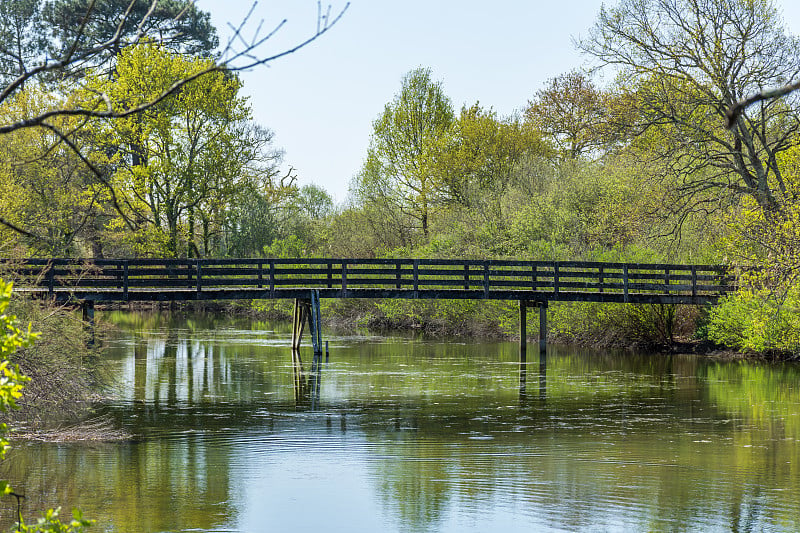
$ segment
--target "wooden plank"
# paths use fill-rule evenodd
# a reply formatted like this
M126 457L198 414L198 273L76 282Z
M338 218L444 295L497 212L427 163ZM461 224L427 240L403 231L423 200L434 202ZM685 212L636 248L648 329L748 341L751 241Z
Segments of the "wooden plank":
M406 269L402 268L398 269L400 265L384 268L359 268L353 265L348 265L348 271L355 275L373 275L384 276L388 278L395 276L398 271L404 274L413 274L413 268Z

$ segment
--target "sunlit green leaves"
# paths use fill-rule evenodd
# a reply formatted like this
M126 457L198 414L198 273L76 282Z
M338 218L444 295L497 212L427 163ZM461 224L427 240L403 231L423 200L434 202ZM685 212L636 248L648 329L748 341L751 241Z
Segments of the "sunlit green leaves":
M234 75L216 69L213 60L174 54L154 44L144 44L127 49L119 55L114 79L95 75L84 97L100 109L109 105L116 111L125 111L169 93L167 97L145 111L120 118L94 122L93 129L97 155L106 156L106 166L114 170L110 181L117 194L120 207L119 219L108 226L108 237L129 254L185 255L210 253L212 232L218 233L225 219L225 212L243 190L268 195L273 188L274 165L280 156L267 148L273 136L270 131L250 123L251 111L246 99L238 95L240 82ZM171 93L176 81L201 74L206 73ZM107 95L108 99L98 98L98 94Z

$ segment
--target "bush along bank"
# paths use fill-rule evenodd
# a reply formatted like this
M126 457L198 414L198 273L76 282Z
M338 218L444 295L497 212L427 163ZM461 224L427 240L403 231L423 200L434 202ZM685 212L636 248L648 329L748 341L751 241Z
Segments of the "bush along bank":
M8 310L17 316L20 324L31 324L31 329L39 333L38 339L33 345L17 350L10 358L30 380L26 383L22 396L17 402L19 408L5 414L6 421L18 428L17 433L33 432L73 423L90 416L92 401L97 397L101 382L101 365L94 348L89 345L90 333L83 321L79 311L47 302L14 297Z
M340 331L366 330L371 333L402 332L416 332L445 337L454 336L507 339L519 337L519 303L515 301L481 300L376 300L343 299L322 301L322 316L325 326ZM677 347L696 349L703 339L698 338L707 310L693 306L657 305L635 305L553 302L548 309L549 338L554 342L579 344L585 346L654 349L673 349ZM261 317L282 320L291 318L293 302L289 300L254 301L251 308ZM539 334L531 328L535 318L528 312L529 332ZM713 348L710 344L703 349Z

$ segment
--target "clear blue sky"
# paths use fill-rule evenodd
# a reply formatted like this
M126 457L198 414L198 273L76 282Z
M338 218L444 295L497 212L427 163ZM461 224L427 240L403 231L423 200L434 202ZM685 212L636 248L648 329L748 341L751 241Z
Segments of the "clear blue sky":
M374 120L397 92L404 73L419 66L430 67L456 108L477 101L505 116L525 108L527 100L551 78L583 65L585 60L574 48L573 40L588 34L603 0L567 0L560 2L529 0L353 0L341 21L328 33L303 50L244 74L244 93L250 96L256 120L275 132L275 145L285 150L285 164L295 167L300 184L314 183L325 188L339 203L345 199L350 178L357 172L365 156ZM315 31L317 15L317 0L259 0L251 29L260 19L268 29L287 19L286 25L262 50L272 54L304 39ZM227 22L239 23L253 3L248 0L196 0L199 8L209 12L223 39L229 33ZM788 27L795 34L800 34L800 1L778 0ZM345 7L346 0L331 0L333 12Z

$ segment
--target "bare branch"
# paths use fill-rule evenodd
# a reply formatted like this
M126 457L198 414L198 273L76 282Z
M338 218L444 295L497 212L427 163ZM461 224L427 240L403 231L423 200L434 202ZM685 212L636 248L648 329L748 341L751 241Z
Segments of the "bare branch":
M46 239L40 236L26 230L9 221L2 217L0 217L0 225L4 226L20 234L38 241L42 241Z
M260 57L256 54L257 50L275 35L286 24L285 19L266 35L260 35L263 20L259 25L252 39L248 42L243 39L242 32L252 16L255 3L242 22L235 30L215 64L192 75L175 81L169 88L156 97L133 108L119 111L109 109L105 111L83 108L59 108L44 112L0 127L0 135L25 128L41 126L50 119L61 116L79 116L99 118L122 118L139 113L155 105L176 92L185 85L205 75L219 71L236 72L249 70L292 54L312 43L330 30L343 16L349 7L348 1L335 18L331 19L328 14L319 14L317 29L311 36L292 47L272 55ZM121 43L124 18L120 22L114 35L111 39L80 54L74 55L81 33L77 36L69 52L62 59L45 63L35 68L25 72L0 92L0 104L28 81L41 74L62 70L71 65L93 57L107 50L115 48ZM135 41L143 39L143 24L152 13L158 1L153 0L152 6L139 25L140 30ZM95 5L93 0L84 19L88 19L91 8ZM237 50L235 42L240 42L244 47ZM130 16L130 5L124 16Z
M726 128L732 129L746 108L755 103L761 101L769 100L782 97L790 93L800 89L800 80L780 87L771 89L767 89L738 101L727 110L726 115Z

